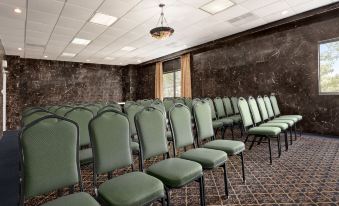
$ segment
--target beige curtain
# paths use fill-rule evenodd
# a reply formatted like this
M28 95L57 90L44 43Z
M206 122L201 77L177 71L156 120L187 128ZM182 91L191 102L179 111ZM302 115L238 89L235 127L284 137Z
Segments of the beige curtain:
M183 97L187 97L191 98L192 97L191 84L191 78L190 59L190 53L188 53L181 56L181 96Z
M156 63L155 80L155 98L159 98L161 101L163 98L163 67L162 62L158 62Z

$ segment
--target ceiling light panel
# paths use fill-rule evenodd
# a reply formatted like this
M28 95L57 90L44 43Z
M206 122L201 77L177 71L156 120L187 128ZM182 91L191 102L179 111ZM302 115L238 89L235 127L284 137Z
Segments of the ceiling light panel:
M97 12L91 19L90 22L93 23L102 25L107 26L111 26L117 19L117 17L108 15L106 14Z
M64 53L63 52L61 56L66 57L73 57L77 54L73 53L69 53L65 52Z
M120 49L123 51L132 51L136 49L135 47L127 46L124 47Z
M87 45L92 41L90 40L78 38L74 38L72 42L74 44L83 45Z
M231 1L227 0L214 0L206 4L201 7L200 8L200 9L213 15L222 11L234 5L235 4Z

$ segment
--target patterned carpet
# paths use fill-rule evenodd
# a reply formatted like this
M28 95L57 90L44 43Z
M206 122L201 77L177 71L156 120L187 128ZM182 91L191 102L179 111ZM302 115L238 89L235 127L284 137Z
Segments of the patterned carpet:
M246 175L246 183L242 183L241 172L241 165L239 157L230 157L228 163L228 172L230 196L226 200L223 187L224 186L222 168L211 171L205 171L205 177L206 205L339 205L339 139L308 135L304 135L293 142L288 151L283 151L281 157L278 159L277 146L277 142L273 141L272 147L273 161L273 165L269 165L268 144L255 145L252 149L248 151L249 143L246 144L247 148L245 155ZM181 189L172 190L170 194L173 205L199 205L199 194L198 183L193 183ZM82 174L85 191L93 194L92 179L92 168L90 165L82 168ZM52 194L28 200L26 205L38 205L56 197L54 192ZM130 170L130 168L123 170L119 170L113 174L118 175ZM135 156L134 168L137 168L138 161ZM155 159L147 162L147 165L159 160ZM104 181L106 177L101 175L100 182ZM281 145L284 146L283 140Z

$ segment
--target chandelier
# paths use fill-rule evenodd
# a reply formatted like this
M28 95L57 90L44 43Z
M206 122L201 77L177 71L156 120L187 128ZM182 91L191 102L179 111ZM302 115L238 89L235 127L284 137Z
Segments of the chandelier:
M170 27L164 26L164 22L167 26L167 22L165 16L164 18L163 7L166 5L164 4L160 4L159 6L161 9L161 14L156 26L156 27L149 31L152 36L153 37L157 39L165 39L172 35L174 33L174 29ZM159 21L161 25L159 27Z

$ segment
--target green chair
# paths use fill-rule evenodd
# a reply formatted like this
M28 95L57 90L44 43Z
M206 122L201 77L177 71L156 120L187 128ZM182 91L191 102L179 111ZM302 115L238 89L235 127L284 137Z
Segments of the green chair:
M21 125L22 127L29 124L30 123L42 117L47 116L52 114L54 114L50 112L43 109L37 110L36 108L34 111L33 109L30 113L26 113L26 115L22 116L21 123Z
M265 127L277 127L281 129L285 136L285 149L288 150L288 134L287 136L289 125L286 123L281 123L275 122L277 123L271 122L264 122L262 118L261 117L257 102L256 101L253 97L250 96L248 99L248 103L252 116L254 125L256 126ZM263 139L263 137L260 137L258 144L260 144ZM251 147L250 145L250 149L251 149L254 143L254 141L253 140ZM281 154L281 150L279 150L279 158ZM278 142L278 145L280 145L280 142Z
M280 137L281 129L277 127L257 127L253 121L251 115L249 106L246 100L242 97L241 96L238 100L238 105L240 113L242 118L243 126L245 133L247 133L246 139L245 140L245 144L250 136L254 136L253 141L254 142L256 142L256 137L262 137L267 139L268 141L269 153L270 164L272 164L271 143L271 138L277 138L278 142L278 149L280 154Z
M225 110L227 117L233 120L233 124L239 127L239 129L241 133L241 139L243 135L243 130L242 125L241 118L240 114L235 114L231 101L229 97L223 97L222 100Z
M184 148L185 152L179 155L180 158L190 160L201 164L204 170L211 170L222 166L224 173L224 184L225 194L227 198L228 196L227 170L226 169L227 153L223 152L223 151L205 148L197 148L194 142L194 138L191 126L191 113L188 107L182 104L178 103L173 106L169 112L169 119L172 133L174 138L173 150L174 158L176 155L176 149ZM194 149L188 150L187 152L187 147L193 145Z
M94 161L93 172L93 182L99 201L104 205L121 206L119 205L131 206L146 205L158 200L162 200L164 203L164 186L161 181L154 177L141 172L133 172L133 160L130 147L130 135L129 122L126 115L116 110L105 110L92 119L89 124L89 128L93 150ZM127 167L132 165L132 172L112 178L112 171ZM97 179L98 175L107 173L108 179L97 188Z
M238 98L236 97L231 97L231 101L234 113L236 114L234 115L240 115L240 112L238 106Z
M109 110L116 110L121 112L122 110L120 106L121 105L110 104L112 105L107 105L101 108L97 113L98 114L104 111Z
M223 121L217 119L217 117L212 99L208 98L205 98L205 102L206 100L209 104L211 112L211 114L213 129L215 130L215 134L219 133L217 132L220 131L221 131L221 135L223 135L224 125Z
M295 130L297 130L297 123L302 120L303 117L300 115L281 115L281 114L275 95L272 95L268 98L270 98L271 105L272 105L275 116L276 117L280 118L289 119L295 120L296 117L297 119L297 121L295 123ZM300 137L302 133L302 132L301 128L300 131Z
M80 107L84 107L90 110L90 112L91 110L94 116L98 113L98 112L100 109L101 108L94 104L88 104L83 106L79 105Z
M78 152L79 146L78 128L75 122L56 115L49 115L36 120L25 126L21 132L19 144L20 148L21 169L20 194L20 201L19 205L23 206L25 201L33 197L49 193L58 190L58 198L43 205L44 206L100 206L89 194L83 192L83 186L81 178ZM63 188L69 187L70 194L66 196L61 197ZM74 193L74 185L78 184L80 191L79 193Z
M219 150L226 152L228 156L232 156L239 155L241 159L242 167L242 178L245 183L245 170L243 154L245 150L245 145L242 141L226 140L215 140L215 135L212 123L212 118L211 109L208 102L204 100L199 101L193 104L193 112L197 131L196 133L197 137L197 141L198 147L202 146L204 148ZM208 139L212 139L206 143L202 145L199 143Z
M63 116L74 107L68 106L60 106L60 107L56 109L54 113L59 116Z
M186 104L185 103L185 99L181 97L177 97L175 98L174 99L174 103Z
M89 134L88 129L88 125L90 121L94 116L92 112L92 111L87 108L83 107L75 107L69 111L65 114L65 117L77 123L79 127L79 132L80 146L79 157L81 165L90 164L93 160L92 149L91 147Z
M52 106L50 106L47 110L53 113L55 113L55 111L61 106L54 105Z
M233 123L233 119L227 117L227 115L221 98L220 97L216 97L213 101L214 102L215 110L216 115L218 120L223 122L224 127L223 128L222 137L224 140L225 133L227 128L230 128L232 134L232 138L234 141ZM212 115L213 117L213 114Z
M139 147L137 133L135 125L135 120L134 122L135 116L136 114L144 109L144 106L141 105L137 103L132 103L134 104L130 104L129 107L126 108L125 112L127 115L129 121L130 127L131 143L131 148L134 154L135 153L139 153Z
M154 100L150 106L155 108L161 111L164 115L164 119L166 123L166 136L168 141L172 142L173 140L171 132L169 128L167 114L169 112L167 112L165 107L163 103L159 100Z
M158 162L145 169L146 173L151 175L161 180L165 186L167 205L170 205L170 201L169 190L173 188L180 188L194 181L199 181L200 187L200 201L201 205L205 205L204 192L204 183L202 166L195 162L178 158L169 158L166 134L166 126L163 120L163 115L161 111L153 107L148 107L139 112L135 117L135 121L138 135L140 142L139 163L140 171L144 171L144 160L161 155L163 155L164 160Z
M29 108L25 108L22 113L22 116L30 115L29 114L34 112L36 111L40 111L43 110L43 111L47 110L41 107L27 107Z
M137 102L131 101L126 101L124 105L123 106L124 112L126 112L126 109L131 105Z
M153 101L154 100L148 99L145 99L141 100L136 101L145 107L147 107L151 105Z
M172 98L164 98L163 101L164 107L165 105L166 112L168 112L174 103L174 99Z

